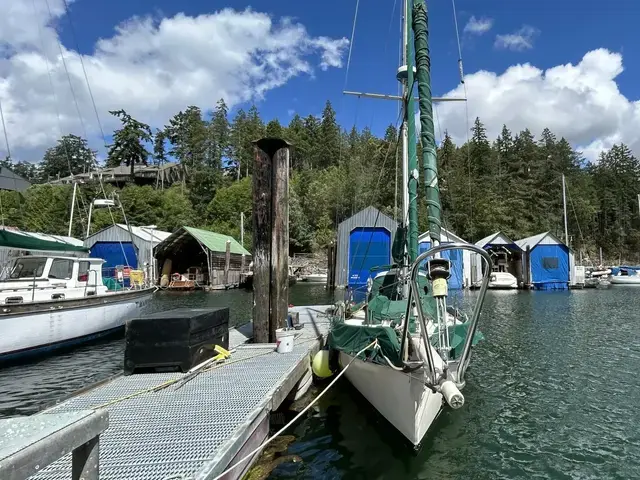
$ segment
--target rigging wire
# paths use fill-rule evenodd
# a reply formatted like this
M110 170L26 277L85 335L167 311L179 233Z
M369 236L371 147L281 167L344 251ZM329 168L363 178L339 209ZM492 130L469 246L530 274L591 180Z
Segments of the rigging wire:
M100 131L104 145L105 151L108 151L108 146L103 127L92 91L83 59L83 57L80 53L79 44L67 0L63 0L64 7L76 49L80 62L89 95Z
M88 138L87 132L84 120L83 120L75 92L64 55L62 45L58 35L56 35L56 40L65 72L67 77L70 89L74 102L84 136L84 138ZM54 23L54 17L50 7L49 0L44 0L48 10L51 23Z
M473 222L473 210L472 187L472 180L471 175L472 171L471 167L470 144L470 138L469 134L470 130L468 96L467 86L464 80L461 45L457 17L457 12L455 2L455 0L452 0L452 6L457 44L459 57L458 60L459 71L461 78L461 82L463 86L465 103L465 110L467 150L468 182L470 228L472 232Z
M64 136L58 101L58 97L56 93L52 77L49 59L46 53L44 38L41 25L38 21L38 34L47 71L49 83L52 91L54 101L59 133L60 137ZM72 178L74 176L71 164L70 155L67 147L67 143L63 141L63 146L67 159L69 174ZM35 0L32 0L32 4L34 12L34 16L38 16L38 11L36 5Z

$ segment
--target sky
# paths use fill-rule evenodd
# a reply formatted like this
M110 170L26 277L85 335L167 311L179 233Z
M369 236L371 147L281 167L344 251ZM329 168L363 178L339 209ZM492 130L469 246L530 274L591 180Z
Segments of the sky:
M357 0L326 0L319 2L284 0L189 0L0 0L0 99L13 160L37 162L62 134L73 133L86 137L102 158L105 154L104 141L119 124L107 111L122 109L155 128L162 128L174 114L194 104L209 112L222 97L230 108L230 117L255 103L266 122L274 118L287 125L293 115L320 115L327 100L331 100L343 129L370 127L378 135L398 119L398 102L345 96L343 90L396 94L399 86L395 76L399 64L401 0L360 0L354 29ZM640 19L640 3L636 0L457 0L455 17L451 0L428 0L433 95L466 98L468 102L442 103L435 106L437 140L447 131L458 144L468 139L468 128L478 116L486 126L490 139L495 139L505 123L514 133L528 127L537 136L546 127L568 140L591 162L615 143L625 142L640 156L640 58L635 27ZM458 67L458 37L461 45L465 82L461 85ZM0 134L0 157L8 154L4 136Z

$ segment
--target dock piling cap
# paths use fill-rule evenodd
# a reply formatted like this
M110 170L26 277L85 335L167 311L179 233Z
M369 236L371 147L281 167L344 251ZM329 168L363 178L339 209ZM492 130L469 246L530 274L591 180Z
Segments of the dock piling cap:
M251 142L267 154L267 155L272 156L279 150L285 147L289 147L293 145L292 143L288 141L278 137L266 137L259 139L254 140Z

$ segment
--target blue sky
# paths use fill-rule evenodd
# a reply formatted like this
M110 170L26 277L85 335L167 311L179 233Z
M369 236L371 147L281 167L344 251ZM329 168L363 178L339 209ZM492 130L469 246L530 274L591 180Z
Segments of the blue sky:
M634 28L640 16L640 4L632 0L611 0L606 4L590 0L537 0L458 0L456 4L469 96L469 117L478 115L488 123L490 135L494 135L506 121L515 131L528 126L536 135L545 125L568 137L574 145L589 153L623 140L640 148L640 135L632 132L640 129L640 107L634 103L639 97L640 60L634 44ZM71 18L77 37L79 50L88 64L96 54L96 42L114 37L118 25L151 15L158 22L183 14L188 18L203 15L215 16L221 9L230 8L240 12L247 8L270 15L275 28L284 17L302 25L310 38L326 37L336 41L344 37L350 38L356 1L339 0L315 2L257 0L250 3L239 0L214 1L138 0L76 0L71 5ZM341 50L341 65L333 64L326 69L318 68L318 58L311 61L313 72L292 74L281 86L265 89L263 97L257 104L264 119L278 118L284 124L289 123L292 110L303 116L320 113L327 99L332 101L342 127L349 128L355 123L361 128L371 126L377 134L398 117L395 102L346 97L342 95L346 72L347 48ZM347 84L347 90L396 94L401 2L383 1L361 0ZM430 19L433 93L459 95L459 80L457 64L458 54L451 1L428 1ZM439 108L440 128L451 130L459 141L465 140L466 112L462 103ZM159 96L156 116L152 99L140 99L142 119L155 125L168 119ZM76 44L66 16L62 12L57 17L57 31L63 46L73 55ZM126 85L107 93L109 109L119 102L126 108L137 108L135 95L127 93ZM213 107L221 94L214 81L209 92L200 91L192 100L204 109ZM527 36L527 44L518 48L498 43L499 35ZM196 39L174 51L174 57L189 56L199 45ZM472 18L490 28L471 31L465 28ZM508 68L528 63L541 71L523 68L503 77ZM98 74L89 72L92 82L100 83L108 72L105 66ZM147 51L140 60L128 58L130 64L144 63L155 54ZM237 91L232 112L251 103L238 98ZM156 30L142 40L151 42L162 38L162 32ZM130 86L140 87L145 78L132 76ZM544 74L555 67L554 76L562 80L552 80ZM209 70L211 76L217 75L214 61ZM586 53L597 52L581 64ZM630 129L627 124L637 122L638 128ZM13 42L19 52L24 45ZM97 86L98 94L108 87ZM156 75L152 67L147 75Z

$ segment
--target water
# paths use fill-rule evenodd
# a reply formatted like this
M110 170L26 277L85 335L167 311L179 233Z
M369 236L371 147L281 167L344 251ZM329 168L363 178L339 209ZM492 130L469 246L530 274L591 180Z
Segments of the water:
M561 479L624 479L640 477L640 389L636 372L640 371L640 330L637 324L640 305L637 288L616 286L608 290L590 290L552 293L532 292L490 292L486 300L481 328L486 338L474 351L462 410L447 411L437 420L419 453L412 452L398 435L347 382L339 382L291 432L297 438L285 454L298 455L304 462L278 465L268 479L478 479L556 478ZM72 353L0 371L0 416L31 413L80 387L117 373L121 367L123 343L120 339L76 350ZM154 308L211 305L230 306L233 323L241 323L251 315L251 295L240 290L207 294L159 296ZM322 286L298 285L291 289L292 304L329 302ZM467 293L463 299L472 301L477 293Z

